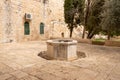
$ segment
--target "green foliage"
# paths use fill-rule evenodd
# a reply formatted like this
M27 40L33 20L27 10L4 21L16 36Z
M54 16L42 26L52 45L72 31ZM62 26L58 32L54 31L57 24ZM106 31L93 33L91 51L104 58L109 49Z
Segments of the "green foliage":
M68 24L73 22L73 15L74 17L73 8L73 0L65 0L64 9L65 18L65 22L68 23Z
M100 25L102 17L101 16L101 12L104 10L102 8L104 4L104 0L93 0L91 3L90 9L89 10L89 14L87 15L90 15L86 18L88 19L86 29L88 32L88 36L86 37L91 39L94 35L99 33L101 30L101 26Z
M79 19L82 19L83 15L82 16L84 9L83 4L84 6L84 0L65 0L64 7L64 14L65 22L69 25L67 26L70 31L70 37L72 37L72 32L74 27L76 27L80 24L82 20Z
M95 39L91 41L101 42L105 42L105 39L99 38L101 39Z
M108 37L109 35L108 39L110 39L110 36L116 35L120 35L120 0L109 0L107 1L106 2L104 8L104 13L102 15L103 19L101 24L103 29L107 31Z

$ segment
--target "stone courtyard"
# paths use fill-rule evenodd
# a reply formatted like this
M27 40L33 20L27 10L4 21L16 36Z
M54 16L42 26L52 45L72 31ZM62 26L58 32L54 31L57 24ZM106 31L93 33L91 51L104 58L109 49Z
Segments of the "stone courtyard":
M83 52L87 55L86 56L85 58L80 58L76 60L72 61L47 60L37 55L42 51L46 51L47 50L47 46L45 41L30 41L32 42L13 43L4 43L0 44L0 80L120 80L120 48L118 47L112 47L102 46L92 45L88 44L78 43L77 51Z

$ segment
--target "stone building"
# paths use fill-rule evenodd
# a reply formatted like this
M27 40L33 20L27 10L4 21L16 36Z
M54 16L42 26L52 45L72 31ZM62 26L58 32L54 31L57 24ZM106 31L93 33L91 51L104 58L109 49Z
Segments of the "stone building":
M64 16L64 12L63 8L64 0L30 0L0 0L0 16L1 14L0 21L0 42L15 42L24 41L35 40L39 40L48 38L53 37L61 37L61 33L64 33L64 30L66 33L67 27L65 30Z
M38 40L47 39L53 37L69 37L69 31L64 22L64 0L0 0L0 35L0 43L3 42L16 42L27 41ZM79 34L78 32L77 34Z

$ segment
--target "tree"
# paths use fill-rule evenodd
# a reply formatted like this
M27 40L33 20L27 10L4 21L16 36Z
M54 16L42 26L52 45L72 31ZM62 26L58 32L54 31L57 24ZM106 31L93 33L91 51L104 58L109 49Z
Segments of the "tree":
M81 22L80 18L82 18L83 10L84 10L83 6L84 4L84 0L65 0L64 7L64 13L65 21L68 25L67 26L70 31L70 37L72 37L72 33L74 28L78 26Z
M86 5L85 13L83 14L85 14L84 23L84 29L82 38L84 38L85 34L85 31L89 31L88 32L87 38L90 39L96 34L100 32L101 30L100 24L101 22L101 18L102 20L101 16L101 12L103 11L102 7L104 4L104 0L87 0Z
M84 24L83 22L84 28L82 38L86 37L85 36L85 33L87 25L89 12L91 0L85 0L85 4L84 2L85 6L84 17Z
M103 29L107 31L108 36L108 40L110 40L110 37L114 35L120 35L120 0L110 0L106 1L104 6L105 10L104 8L104 13L102 15L103 19L102 20L101 26L102 24Z
M87 38L90 39L96 34L97 34L101 31L101 27L100 24L102 19L101 14L103 11L103 6L105 1L103 0L92 0L89 12L88 20L86 29L88 32Z

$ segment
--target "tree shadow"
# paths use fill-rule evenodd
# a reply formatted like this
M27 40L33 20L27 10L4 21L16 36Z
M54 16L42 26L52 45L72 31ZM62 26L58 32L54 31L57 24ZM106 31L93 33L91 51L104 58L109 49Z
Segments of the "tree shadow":
M38 55L38 56L47 60L52 60L54 59L48 56L47 55L47 51L41 51Z
M77 54L78 58L83 58L87 57L85 53L80 51L77 51Z

